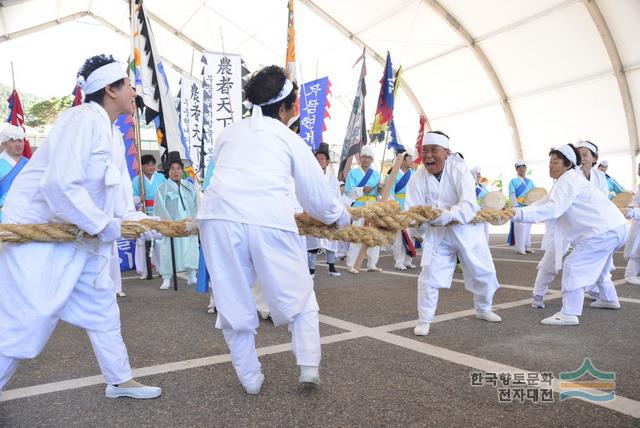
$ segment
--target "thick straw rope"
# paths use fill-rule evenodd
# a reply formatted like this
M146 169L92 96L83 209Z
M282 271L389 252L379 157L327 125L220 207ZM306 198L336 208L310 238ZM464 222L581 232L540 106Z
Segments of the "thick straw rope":
M338 230L335 225L326 225L310 217L305 212L296 216L296 221L301 235L360 243L369 246L385 245L392 242L397 232L408 227L417 227L439 217L441 210L427 206L416 206L401 212L397 201L385 201L359 208L348 208L353 218L364 217L371 226L359 227L349 226ZM92 237L71 224L48 223L50 224L0 224L0 241L5 243L44 242L62 242ZM152 229L167 237L183 237L198 234L197 226L193 220L167 221L144 220L137 222L125 221L122 225L122 237L135 240L141 233ZM484 209L477 214L472 223L488 222L492 224L502 224L509 220L516 212L511 209L498 210Z

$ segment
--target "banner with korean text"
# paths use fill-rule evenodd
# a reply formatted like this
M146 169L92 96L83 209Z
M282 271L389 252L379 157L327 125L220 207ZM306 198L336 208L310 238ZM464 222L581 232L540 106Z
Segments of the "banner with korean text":
M315 153L322 141L322 133L326 128L324 125L324 119L329 116L327 110L329 106L328 99L328 94L330 94L330 83L327 76L304 84L302 86L299 97L300 102L299 135Z
M204 64L202 85L203 139L201 154L201 165L206 165L208 157L219 134L224 128L234 122L241 120L242 116L242 77L241 56L237 54L205 52L202 59Z

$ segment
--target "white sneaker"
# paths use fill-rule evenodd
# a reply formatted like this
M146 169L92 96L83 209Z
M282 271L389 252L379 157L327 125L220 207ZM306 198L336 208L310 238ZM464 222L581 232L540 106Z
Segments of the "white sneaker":
M370 267L366 270L369 272L383 272L383 270L381 268L377 267Z
M404 265L409 269L416 269L416 265L413 264L413 263L409 263Z
M315 273L311 274L310 275L310 276L313 280L315 277Z
M318 367L310 366L305 366L301 365L300 368L299 383L304 386L316 386L320 384L320 380L319 371Z
M247 394L256 395L260 392L265 379L264 375L261 372L257 380L248 385L243 385L244 388Z
M485 312L477 312L476 314L476 318L484 320L488 322L501 322L502 318L494 312L492 311L489 311Z
M405 271L403 270L407 270L407 268L404 264L400 263L396 263L394 266L395 269Z
M266 320L270 318L270 312L268 311L258 311L260 316L263 320Z
M570 326L579 325L579 320L577 316L573 315L567 315L560 313L562 312L558 312L550 317L541 320L541 324L547 325L566 326Z
M216 307L214 306L208 306L207 311L208 314L215 314L216 312Z
M126 297L126 293L122 291L117 291L116 294L117 297Z
M627 283L633 285L640 285L640 277L636 276L632 276L634 277L625 277L626 284Z
M540 309L544 309L546 307L543 300L544 296L540 295L533 295L532 302L532 307Z
M601 299L597 299L597 300L591 303L590 307L596 308L615 309L620 309L621 306L619 302L614 302L606 301Z
M194 273L194 275L190 275L188 278L187 284L190 285L195 285L197 282L197 277Z
M164 279L162 285L160 287L161 290L165 290L170 288L171 287L171 283L170 279Z
M148 386L141 384L132 379L120 385L107 385L105 392L106 397L111 398L128 397L138 399L152 399L160 396L162 392L161 388Z
M515 252L516 254L525 255L527 254L526 251L518 251L516 250Z
M341 273L336 271L329 271L328 274L328 276L335 277L341 277Z
M526 248L528 249L525 249L525 253L529 254L533 254L534 252L535 251L530 248Z
M419 336L424 336L428 335L430 328L430 323L419 323L414 329L414 335Z

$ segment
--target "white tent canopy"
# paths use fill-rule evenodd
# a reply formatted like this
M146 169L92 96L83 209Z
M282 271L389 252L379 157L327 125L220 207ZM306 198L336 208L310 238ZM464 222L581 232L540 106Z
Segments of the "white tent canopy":
M305 81L328 75L332 83L333 100L324 140L341 145L360 68L351 68L364 46L368 52L367 117L373 119L384 57L390 50L394 66L404 66L403 88L395 107L396 126L406 147L413 148L420 113L424 111L432 128L444 130L451 136L453 149L462 152L471 166L480 165L486 177L512 176L514 159L524 157L534 171L534 179L547 187L551 184L546 172L548 148L580 139L592 139L601 149L601 159L609 159L609 172L629 188L635 180L640 104L640 0L296 0L295 19L299 79ZM56 62L45 65L52 81L69 80L63 95L71 91L76 70L84 58L96 53L108 52L124 61L129 53L128 1L115 0L0 0L0 57L3 63L16 62L17 74L23 68L42 67L47 57ZM172 1L144 0L160 53L175 70L199 76L203 50L240 53L251 70L273 63L284 65L287 17L286 0L240 1L188 0ZM58 76L52 67L64 57L74 70L58 67L66 74ZM176 92L179 73L169 77ZM80 40L92 42L82 49ZM29 84L17 85L26 91Z

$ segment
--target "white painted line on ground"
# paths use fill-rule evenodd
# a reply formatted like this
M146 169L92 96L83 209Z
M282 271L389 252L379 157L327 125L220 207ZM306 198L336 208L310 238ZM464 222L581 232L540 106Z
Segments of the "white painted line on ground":
M476 370L493 373L520 373L529 371L523 369L510 366L496 362L436 346L420 341L384 332L376 332L370 335L370 336L381 341L398 346L441 359L448 362L469 367ZM595 402L584 399L583 401L598 406L604 407L636 418L640 418L640 402L626 398L616 394L615 400L608 402ZM559 393L562 391L559 387L559 381L555 378L551 386L555 393ZM602 393L602 391L594 390L594 393Z
M100 375L37 385L9 390L3 392L0 402L8 401L40 395L56 392L65 391L95 385L104 384L104 378ZM229 354L221 354L212 356L181 361L133 369L133 376L136 378L218 364L232 361ZM349 331L348 332L327 336L321 338L321 343L326 344L354 339L363 336L361 332ZM291 343L281 344L258 348L257 352L259 356L279 353L291 350Z

